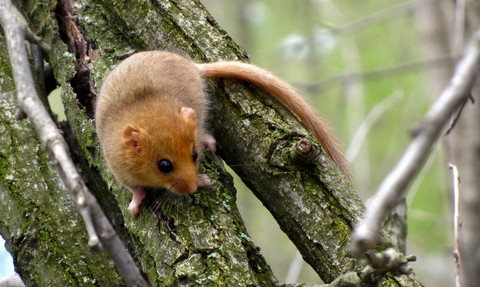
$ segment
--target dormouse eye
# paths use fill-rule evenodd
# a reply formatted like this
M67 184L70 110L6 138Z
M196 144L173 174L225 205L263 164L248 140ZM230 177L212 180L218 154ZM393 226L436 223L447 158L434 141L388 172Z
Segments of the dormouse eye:
M167 159L161 159L158 163L158 169L163 173L168 173L173 172L173 164Z
M192 154L193 159L194 163L197 159L198 157L198 154L196 150L194 148Z

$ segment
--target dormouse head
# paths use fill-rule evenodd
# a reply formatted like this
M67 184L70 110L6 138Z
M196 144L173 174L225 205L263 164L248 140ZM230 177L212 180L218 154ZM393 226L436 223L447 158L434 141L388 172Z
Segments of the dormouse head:
M123 129L122 142L130 170L132 185L162 187L179 194L189 194L195 192L198 187L198 167L202 150L198 137L196 113L192 108L183 107L173 111L173 113L165 113L151 118L147 117L139 120L134 124L129 124Z

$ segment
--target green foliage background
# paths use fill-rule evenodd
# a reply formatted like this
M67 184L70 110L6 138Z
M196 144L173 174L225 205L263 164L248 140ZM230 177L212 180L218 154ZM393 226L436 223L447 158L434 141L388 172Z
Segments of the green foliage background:
M354 134L368 114L383 100L394 95L401 98L373 124L364 142L355 142L360 148L359 154L352 162L353 182L356 190L364 201L374 194L379 185L398 160L411 140L409 130L419 123L437 95L432 92L428 84L428 68L424 66L400 71L397 67L410 63L421 62L431 58L424 52L421 35L416 25L422 11L408 11L365 26L354 25L351 31L341 30L348 24L385 10L395 10L394 6L405 2L397 0L341 0L333 1L295 0L203 0L204 4L218 22L251 56L251 63L268 69L298 87L307 98L333 127L344 146L345 151L352 143ZM429 162L407 195L408 211L408 233L407 254L417 254L418 260L412 265L423 283L438 286L453 286L452 231L448 167L445 148L440 141ZM269 214L246 188L239 188L239 203L242 215L256 244L260 246L280 282L284 281L290 264L295 255L295 248L282 233ZM304 266L299 281L318 283L319 279L309 266ZM340 80L341 75L347 76L344 81Z

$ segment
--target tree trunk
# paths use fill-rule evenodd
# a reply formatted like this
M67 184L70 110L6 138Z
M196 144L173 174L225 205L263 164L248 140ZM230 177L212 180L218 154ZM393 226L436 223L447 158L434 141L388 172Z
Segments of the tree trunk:
M54 1L28 1L15 3L28 22L53 49L48 58L55 79L47 80L47 87L60 85L67 122L58 124L69 144L71 152L89 188L93 192L138 265L155 286L169 285L273 286L279 284L258 249L249 237L235 204L236 195L232 179L217 159L207 155L201 169L213 179L213 184L176 203L160 194L150 194L137 217L131 217L126 209L132 195L117 182L107 168L96 137L93 119L94 104L106 76L120 61L137 51L158 49L172 51L199 61L247 60L246 54L217 24L198 1L76 1ZM269 210L308 262L325 282L330 282L346 271L361 271L365 265L364 260L347 255L351 231L364 209L357 195L316 141L290 113L257 89L241 81L219 79L206 83L211 96L210 132L218 140L217 154L236 171ZM16 108L14 97L1 101L0 150L0 232L7 242L7 249L12 253L17 271L28 286L120 286L125 285L105 253L95 254L86 250L88 240L84 226L68 197L65 189L28 122L13 120ZM0 34L0 50L2 81L0 85L2 93L14 90L3 34ZM305 138L312 142L318 154L312 162L302 162L296 154L297 141ZM420 286L414 275L397 278L386 276L381 283L390 286ZM386 240L383 246L392 246Z

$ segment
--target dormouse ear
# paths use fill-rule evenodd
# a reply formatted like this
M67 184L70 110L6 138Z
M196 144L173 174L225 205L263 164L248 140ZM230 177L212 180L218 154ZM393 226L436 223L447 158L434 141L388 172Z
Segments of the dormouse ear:
M196 115L195 111L191 108L187 107L182 107L180 111L180 113L182 117L186 122L187 124L191 124L196 125L197 121Z
M128 124L124 129L123 131L122 138L124 144L128 147L134 148L137 152L141 152L140 139L140 130L132 125Z

